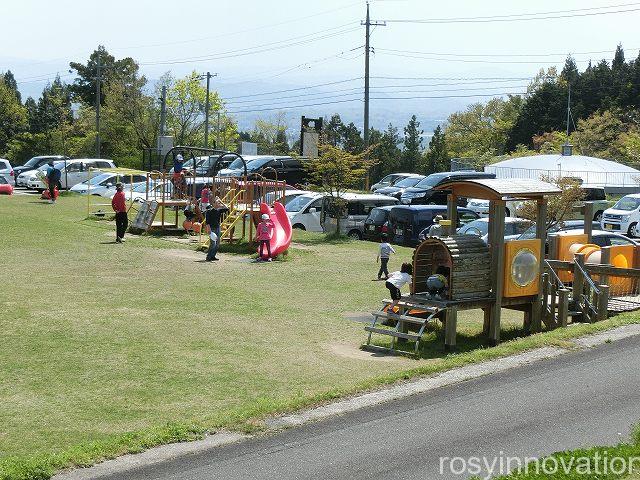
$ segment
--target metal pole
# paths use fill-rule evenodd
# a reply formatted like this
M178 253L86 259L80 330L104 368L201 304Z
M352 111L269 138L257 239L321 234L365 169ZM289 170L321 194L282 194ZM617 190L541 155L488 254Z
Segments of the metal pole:
M215 148L219 148L220 142L219 138L220 134L220 120L221 118L220 111L217 111L217 120L216 139L216 144Z
M365 37L365 67L364 90L364 148L366 149L369 145L369 74L370 40L370 22L369 5L368 1L366 6Z
M161 95L161 101L160 124L160 136L164 136L166 131L166 92L167 94L166 86L162 86Z
M211 76L210 72L206 72L206 95L205 118L205 128L204 147L208 149L209 118L210 98L210 82Z
M96 158L101 158L101 151L100 128L100 121L101 79L100 53L98 50L97 63L96 90Z

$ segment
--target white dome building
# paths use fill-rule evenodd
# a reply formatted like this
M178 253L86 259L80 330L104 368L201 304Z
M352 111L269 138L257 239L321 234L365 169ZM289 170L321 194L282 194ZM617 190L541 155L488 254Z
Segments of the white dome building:
M625 193L640 192L640 171L625 165L612 161L588 156L578 155L545 154L533 156L519 157L506 160L486 166L484 170L488 172L495 173L497 178L532 179L538 180L542 174L554 177L573 177L582 179L584 185L604 187L608 193Z

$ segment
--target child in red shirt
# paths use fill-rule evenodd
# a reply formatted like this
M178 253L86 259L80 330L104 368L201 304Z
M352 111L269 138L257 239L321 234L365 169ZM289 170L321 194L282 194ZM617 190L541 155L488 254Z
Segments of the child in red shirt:
M268 256L267 261L272 261L271 255L270 242L273 235L274 229L274 225L270 218L268 214L262 214L261 218L262 220L258 225L256 230L257 238L259 242L259 254L258 261L262 260L264 247L266 245Z

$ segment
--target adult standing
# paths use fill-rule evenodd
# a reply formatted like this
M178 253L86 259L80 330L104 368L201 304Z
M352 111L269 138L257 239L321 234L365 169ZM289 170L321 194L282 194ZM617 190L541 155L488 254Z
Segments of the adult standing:
M205 215L205 220L207 227L207 232L210 236L210 246L206 257L206 261L215 261L219 260L216 256L219 247L221 230L220 232L220 227L222 216L229 211L228 207L223 203L219 197L216 197L213 203L207 211ZM211 237L211 233L215 233L215 239Z
M49 203L55 203L56 199L56 188L57 188L61 178L61 171L55 167L53 162L49 162L47 171L46 176L48 186L49 194Z
M128 226L128 222L126 202L126 198L123 189L122 183L118 182L116 185L116 192L112 200L112 207L115 213L116 231L116 243L124 243L124 236Z

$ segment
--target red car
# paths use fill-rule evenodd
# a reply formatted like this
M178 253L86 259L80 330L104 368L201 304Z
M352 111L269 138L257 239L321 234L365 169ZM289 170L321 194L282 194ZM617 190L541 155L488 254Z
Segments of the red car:
M4 194L11 195L13 194L13 186L8 183L6 179L2 176L0 176L0 194Z

